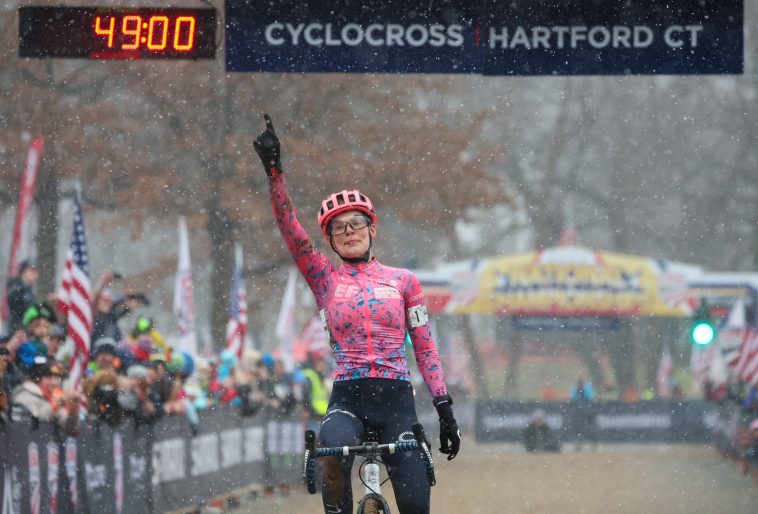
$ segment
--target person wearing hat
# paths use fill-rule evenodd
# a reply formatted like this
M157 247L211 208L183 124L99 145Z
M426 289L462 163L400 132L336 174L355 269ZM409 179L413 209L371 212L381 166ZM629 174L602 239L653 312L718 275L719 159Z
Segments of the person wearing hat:
M20 262L18 275L10 279L7 284L7 303L9 311L8 328L7 333L11 334L24 326L23 319L27 311L36 301L36 297L33 290L39 276L35 259L29 258Z
M96 341L92 348L91 358L89 368L92 374L102 370L110 370L118 373L120 366L120 362L117 357L117 344L111 337L102 337Z
M171 350L164 337L156 330L154 322L152 318L145 316L138 316L131 334L132 339L139 340L145 338L149 339L154 349L165 354L170 354Z
M50 320L53 316L49 308L44 304L35 303L26 310L22 321L28 335L28 339L19 347L16 353L16 362L23 372L27 372L37 356L48 358L48 348L44 341L48 337L50 328Z
M75 435L78 429L79 417L79 408L82 398L76 391L61 392L61 379L63 372L59 366L50 362L46 357L37 356L30 367L27 379L20 385L13 390L12 397L14 406L22 407L33 417L42 422L56 423L68 435Z
M37 338L41 340L49 334L51 329L51 324L55 322L56 318L48 304L44 303L33 303L24 314L22 321L24 327L28 335Z

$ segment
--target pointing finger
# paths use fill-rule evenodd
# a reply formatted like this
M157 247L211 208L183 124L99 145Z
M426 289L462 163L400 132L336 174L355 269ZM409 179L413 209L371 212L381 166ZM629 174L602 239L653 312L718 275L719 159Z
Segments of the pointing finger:
M269 115L268 114L264 114L264 119L266 124L266 128L272 132L276 133L275 132L272 121Z

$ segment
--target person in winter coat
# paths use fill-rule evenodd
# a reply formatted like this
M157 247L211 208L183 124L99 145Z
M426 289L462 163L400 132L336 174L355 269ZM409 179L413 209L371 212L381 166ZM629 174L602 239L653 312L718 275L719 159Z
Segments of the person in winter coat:
M74 391L62 392L61 383L62 371L55 364L51 364L46 357L37 356L29 369L29 374L27 380L13 390L12 396L13 404L23 408L33 417L43 422L55 423L68 435L74 435L78 432L79 410L82 400L81 395Z
M7 333L11 334L16 331L23 328L23 318L28 309L37 301L34 291L34 287L39 277L39 273L35 259L25 259L19 264L19 274L9 280L7 286L7 302L9 313Z

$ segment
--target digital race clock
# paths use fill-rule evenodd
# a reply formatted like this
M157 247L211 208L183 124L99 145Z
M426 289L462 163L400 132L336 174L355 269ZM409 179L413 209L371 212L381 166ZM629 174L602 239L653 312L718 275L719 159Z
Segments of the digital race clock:
M211 8L110 8L88 7L44 7L28 6L19 8L19 56L103 59L140 59L215 58L216 42L216 10Z

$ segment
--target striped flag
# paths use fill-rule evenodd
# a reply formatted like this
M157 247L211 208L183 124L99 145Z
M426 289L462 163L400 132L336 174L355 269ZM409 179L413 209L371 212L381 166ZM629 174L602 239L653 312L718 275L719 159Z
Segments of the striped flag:
M245 284L242 277L243 257L241 245L237 244L235 248L235 267L233 272L230 296L230 308L226 334L227 348L230 350L240 359L243 353L248 326L247 300Z
M288 372L294 368L294 358L292 354L292 346L295 335L294 331L297 305L296 299L297 279L297 269L294 267L290 267L288 273L288 278L278 316L275 333L279 341L279 347L283 363Z
M758 385L758 331L754 328L748 328L743 339L734 368L736 375L750 385Z
M61 288L58 297L59 307L65 316L67 324L67 331L74 343L74 352L69 367L69 384L74 388L78 388L88 364L90 349L90 337L92 329L93 317L91 299L87 242L79 197L77 193L74 200L73 232L63 275Z
M742 344L749 330L746 325L744 299L740 297L734 304L724 325L718 332L717 341L721 349L722 355L725 361L729 366L734 367L739 357L739 352Z
M178 349L186 352L193 356L198 354L195 326L195 310L193 296L193 287L187 228L185 218L181 217L179 221L179 246L177 270L175 281L175 286L173 310L177 320L177 328L179 336L177 342Z
M16 215L16 220L14 226L6 277L9 278L17 275L19 266L18 257L24 242L26 220L33 201L37 178L39 164L44 143L44 139L38 136L33 139L27 154L22 178L20 195ZM7 322L9 315L7 300L7 281L0 301L0 317L3 322Z

